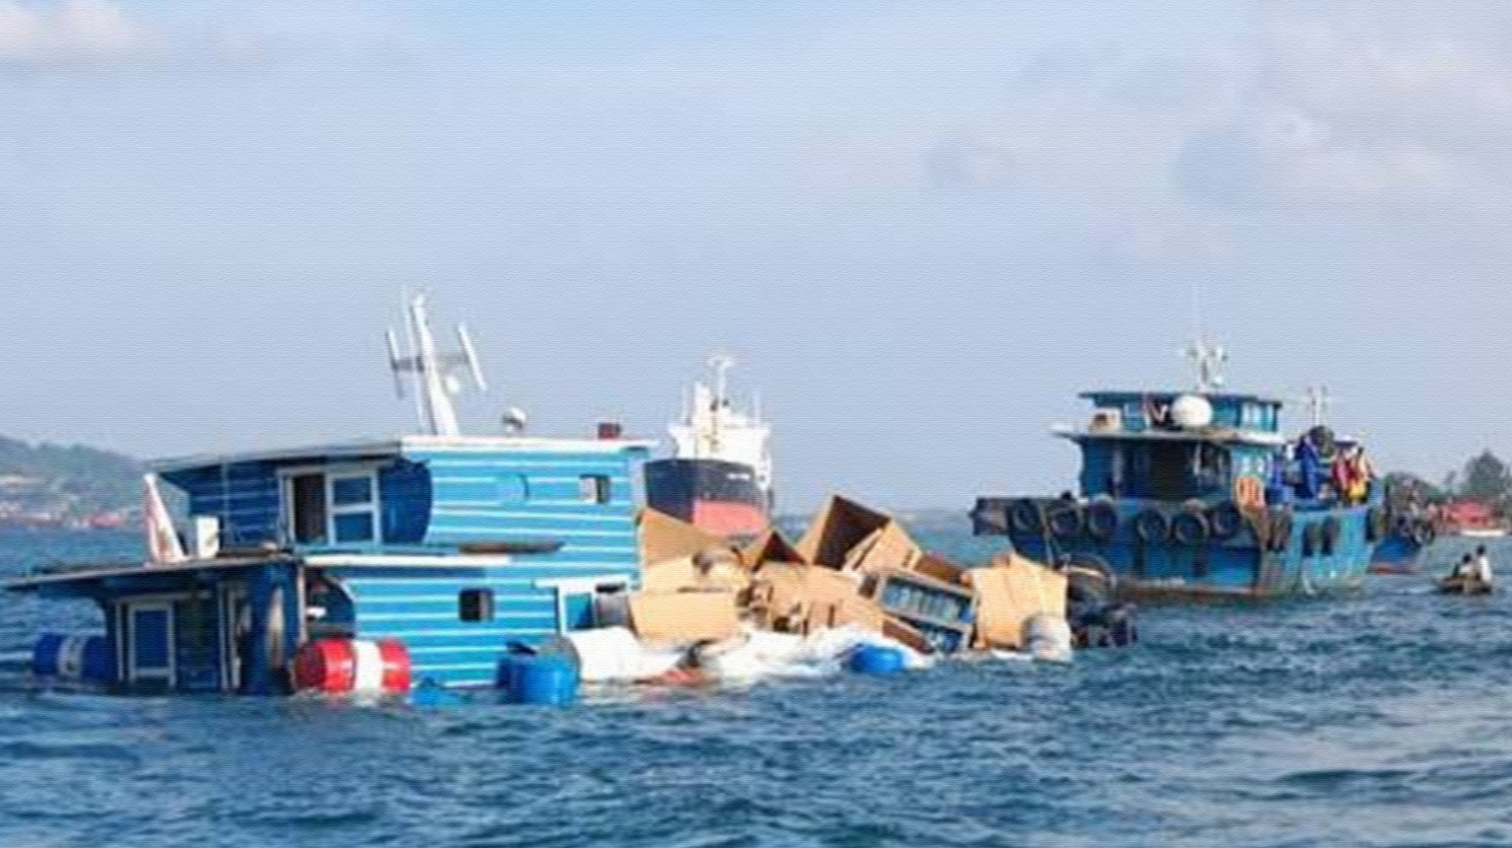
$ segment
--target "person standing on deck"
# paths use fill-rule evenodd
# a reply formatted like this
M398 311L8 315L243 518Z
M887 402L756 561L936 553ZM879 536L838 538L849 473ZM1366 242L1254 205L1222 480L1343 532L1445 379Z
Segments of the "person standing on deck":
M1296 450L1296 458L1298 463L1300 478L1298 486L1298 496L1304 500L1312 500L1319 496L1324 475L1321 454L1311 439L1304 435L1299 441Z

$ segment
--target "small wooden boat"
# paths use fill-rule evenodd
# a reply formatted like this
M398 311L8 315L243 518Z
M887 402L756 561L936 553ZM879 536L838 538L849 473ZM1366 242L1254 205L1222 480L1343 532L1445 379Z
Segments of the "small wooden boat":
M1451 575L1441 578L1437 583L1437 589L1440 594L1485 595L1495 592L1493 584L1468 576Z

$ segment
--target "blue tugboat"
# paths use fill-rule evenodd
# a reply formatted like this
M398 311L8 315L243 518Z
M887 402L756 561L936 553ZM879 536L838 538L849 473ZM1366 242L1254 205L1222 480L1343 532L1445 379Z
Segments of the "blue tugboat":
M1347 589L1362 585L1375 546L1390 530L1379 486L1365 477L1356 482L1344 474L1358 447L1339 440L1324 426L1315 426L1293 443L1281 433L1281 400L1223 392L1218 370L1225 354L1199 340L1189 352L1199 371L1194 392L1097 391L1083 395L1095 407L1088 426L1056 431L1082 449L1079 495L1068 492L1059 498L980 498L972 514L976 535L1007 535L1022 554L1048 562L1066 562L1110 573L1123 597L1175 599L1208 598L1268 598Z
M451 399L466 371L483 387L471 343L460 326L458 354L438 354L421 296L408 308L410 354L402 357L391 332L389 357L397 379L413 374L426 433L384 439L162 462L147 480L150 561L80 566L34 573L6 584L9 590L94 602L103 614L103 634L44 634L36 645L36 670L128 690L278 694L298 689L377 693L493 684L500 660L513 643L536 644L568 630L591 627L602 598L638 584L640 563L631 472L648 456L652 443L620 439L617 426L601 426L598 438L537 438L523 434L523 415L513 414L504 436L462 436ZM195 537L185 553L157 494L158 479L182 491Z

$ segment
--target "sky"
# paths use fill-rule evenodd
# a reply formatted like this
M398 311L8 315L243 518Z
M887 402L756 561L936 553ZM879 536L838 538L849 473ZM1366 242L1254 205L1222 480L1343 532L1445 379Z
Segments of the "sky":
M811 0L463 3L0 0L0 434L87 443L148 457L330 441L412 428L414 407L393 397L381 332L398 321L402 289L431 288L437 321L470 324L491 386L458 401L469 432L493 432L504 407L521 406L538 434L583 435L609 417L637 435L659 437L711 352L733 355L737 391L758 390L774 429L779 493L784 509L808 509L833 490L888 508L968 508L976 495L1058 492L1074 480L1078 456L1048 426L1085 417L1080 390L1183 386L1191 373L1177 353L1198 325L1230 350L1230 388L1299 399L1310 384L1330 387L1335 426L1367 437L1378 465L1440 476L1483 448L1512 452L1508 197L1512 197L1512 9L1503 2L1371 2Z

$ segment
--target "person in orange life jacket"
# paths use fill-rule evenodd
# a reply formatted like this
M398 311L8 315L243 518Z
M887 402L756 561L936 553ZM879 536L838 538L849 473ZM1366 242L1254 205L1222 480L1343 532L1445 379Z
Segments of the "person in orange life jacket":
M1335 455L1330 468L1330 483L1334 491L1335 496L1342 502L1347 502L1352 480L1348 454L1340 453Z
M1373 472L1361 446L1355 444L1335 458L1331 474L1332 482L1340 501L1347 505L1363 503L1368 499L1370 481Z
M1363 446L1357 444L1351 451L1347 464L1350 480L1349 499L1352 503L1361 504L1365 503L1369 498L1371 482L1375 476L1374 470L1366 456Z

